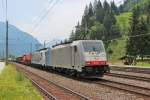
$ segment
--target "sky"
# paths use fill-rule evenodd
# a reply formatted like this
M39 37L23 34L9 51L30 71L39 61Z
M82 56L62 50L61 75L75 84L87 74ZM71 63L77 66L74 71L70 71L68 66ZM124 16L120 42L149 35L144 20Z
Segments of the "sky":
M8 0L8 16L9 24L15 25L17 27L22 30L22 31L27 32L32 35L36 38L42 43L45 41L62 40L68 38L71 32L74 28L78 21L81 21L82 16L86 5L87 5L91 2L94 2L94 0ZM0 21L5 21L5 0L0 0ZM123 0L113 0L115 1L117 5L121 3L122 3ZM110 2L112 0L106 0ZM102 2L105 0L101 0ZM41 21L39 20L42 19Z

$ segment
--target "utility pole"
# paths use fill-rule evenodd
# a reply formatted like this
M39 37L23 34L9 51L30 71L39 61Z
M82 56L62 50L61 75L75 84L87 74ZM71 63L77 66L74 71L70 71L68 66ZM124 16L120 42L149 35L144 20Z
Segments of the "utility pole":
M3 62L5 59L5 50L3 50Z
M7 66L8 64L8 25L7 12L7 0L6 1L6 52L5 50L6 54L6 61L5 62Z
M46 48L46 41L48 40L45 40L44 43L44 48Z
M32 43L31 41L30 48L30 52L32 55Z

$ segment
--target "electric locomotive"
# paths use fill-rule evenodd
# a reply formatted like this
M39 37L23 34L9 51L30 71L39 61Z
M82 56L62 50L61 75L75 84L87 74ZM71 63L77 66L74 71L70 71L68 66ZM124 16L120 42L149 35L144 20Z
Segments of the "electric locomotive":
M104 74L105 73L109 72L109 66L107 62L107 58L103 42L100 40L78 40L70 43L57 45L52 48L46 48L38 50L35 52L29 55L24 56L21 58L25 58L23 60L24 64L27 64L32 63L30 64L43 69L53 69L64 73L73 75L78 76L86 76L91 77L89 76L96 77L94 76L102 77ZM17 59L20 60L20 58ZM25 62L26 61L28 62Z
M72 74L84 76L103 76L104 73L109 72L109 66L108 66L106 54L103 42L100 40L79 40L68 44L59 45L51 49L51 66L65 70L68 72L71 72Z

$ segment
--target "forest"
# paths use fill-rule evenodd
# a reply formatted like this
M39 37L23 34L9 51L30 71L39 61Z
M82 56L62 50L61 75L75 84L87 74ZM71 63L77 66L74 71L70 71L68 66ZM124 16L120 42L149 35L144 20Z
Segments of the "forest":
M114 3L116 2L113 1L109 3L105 0L103 3L99 0L95 0L93 4L92 1L90 4L85 7L84 13L82 17L82 20L77 23L76 28L76 29L72 31L70 37L69 41L80 40L80 39L84 40L89 39L99 40L103 40L105 44L109 60L118 60L122 57L123 57L127 55L132 56L137 58L138 57L142 59L150 57L150 1L148 0L125 0L123 4L119 5L119 6Z

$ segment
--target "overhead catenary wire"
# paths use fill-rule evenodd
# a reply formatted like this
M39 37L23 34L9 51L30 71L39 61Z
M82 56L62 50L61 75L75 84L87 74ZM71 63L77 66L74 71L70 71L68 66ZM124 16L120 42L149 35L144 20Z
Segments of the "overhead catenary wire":
M45 13L45 10L47 10L51 5L53 3L54 0L47 0L48 1L48 5L47 5L48 6L42 9L42 11L40 12L39 16L36 16L34 21L33 21L33 23L37 23L39 19L40 20L40 19L43 15ZM36 22L37 21L37 22ZM34 26L35 26L35 25Z
M150 33L146 33L148 34L142 34L130 36L126 37L128 38L133 38L137 37L146 36L150 35ZM121 39L122 38L124 37L119 37L114 39L103 41L105 42L109 42Z
M131 36L128 37L131 38L142 36L145 36L150 35L150 33L146 33L148 34L143 34Z
M40 22L37 22L33 28L33 31L32 29L31 33L35 31L36 29L45 18L49 13L55 6L58 2L60 0L57 0L52 6L48 8L48 9L43 15L43 17L42 15L39 21Z
M12 46L24 45L30 48L31 47L31 43L22 43L18 42L20 43L9 43L9 46L13 47ZM126 38L130 38L139 37L146 36L150 35L150 33L146 33L148 34L143 34L131 36L130 36ZM104 41L105 42L117 40L123 37L120 37L115 39ZM57 40L54 40L52 41L47 42L50 43L55 41ZM36 44L36 48L39 48L37 46ZM0 44L4 44L2 43L0 43Z
M146 33L148 34L143 34L131 36L126 37L128 38L132 38L139 37L146 36L150 35L150 33ZM9 45L13 44L11 45L16 45L19 44L17 45L26 44L30 44L30 41L29 43L19 42L17 43L12 43L14 44L10 43L9 44ZM118 40L124 37L119 37L114 39L103 41L106 42ZM51 40L53 41L48 41L47 44L55 42L58 42L58 40ZM17 41L18 40L19 41L21 39L8 39L12 41ZM0 39L0 40L4 40L5 39ZM4 44L5 43L0 43L0 44ZM61 41L60 39L59 42Z
M42 15L40 19L35 25L33 28L34 29L30 32L33 33L35 31L40 24L45 18L46 16L47 18L47 16L52 9L57 5L60 0L56 0L58 1L55 1L51 7L49 7L47 11Z

